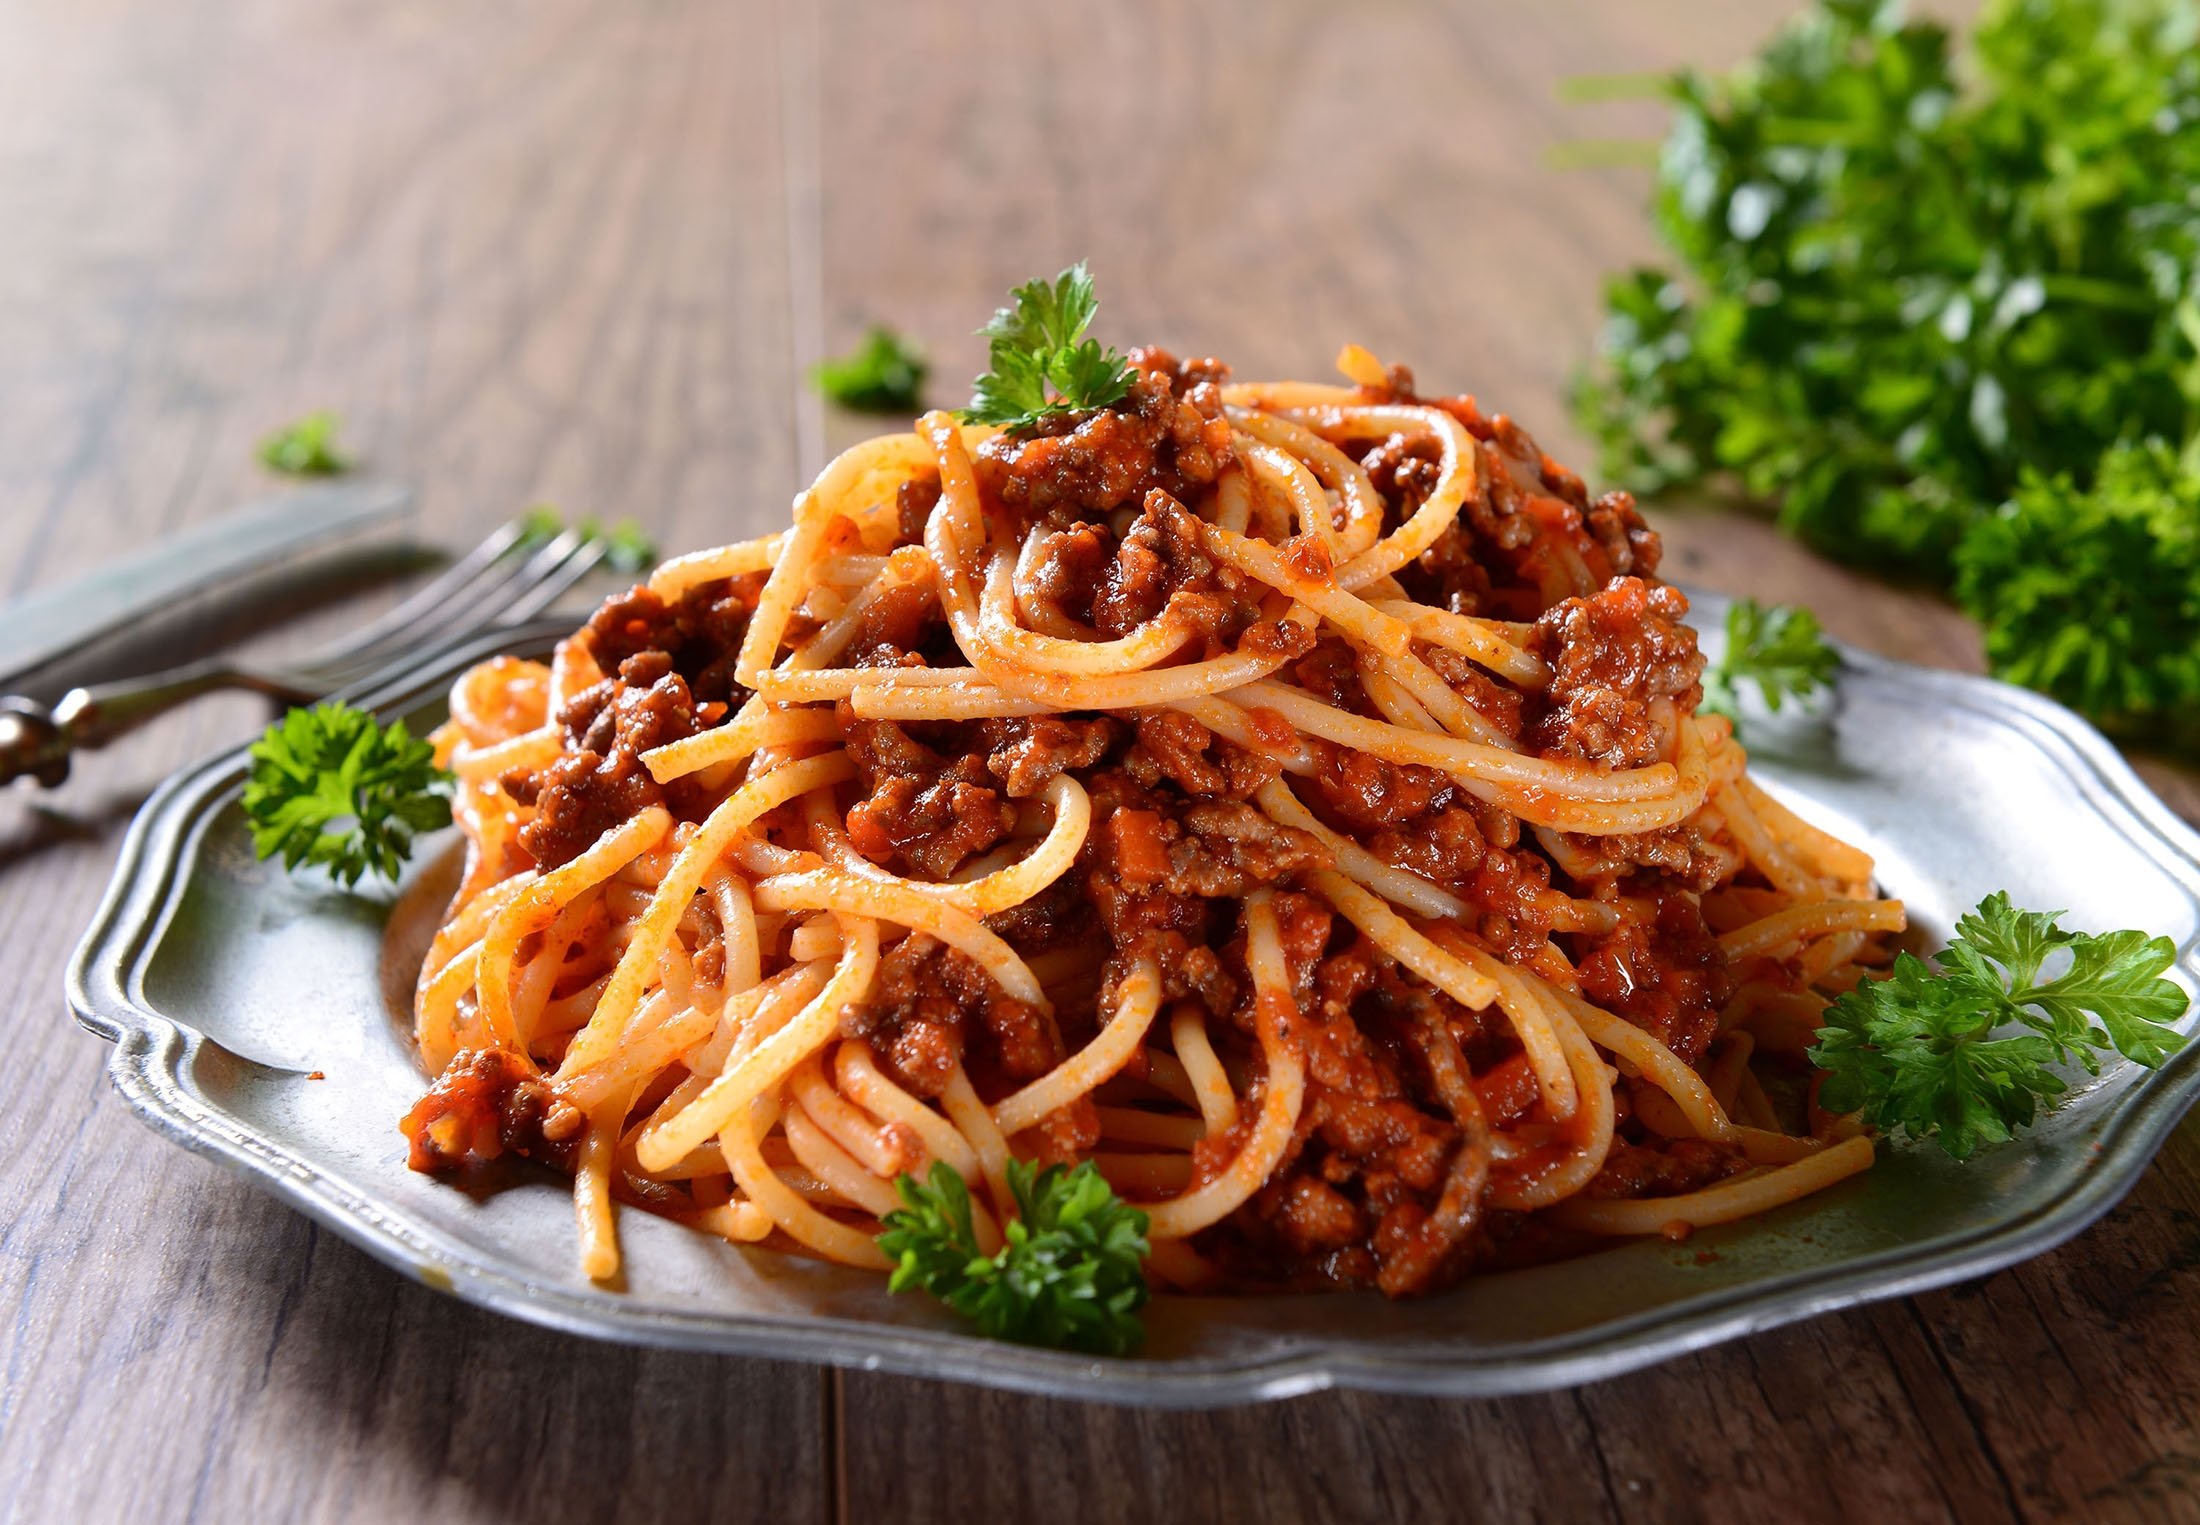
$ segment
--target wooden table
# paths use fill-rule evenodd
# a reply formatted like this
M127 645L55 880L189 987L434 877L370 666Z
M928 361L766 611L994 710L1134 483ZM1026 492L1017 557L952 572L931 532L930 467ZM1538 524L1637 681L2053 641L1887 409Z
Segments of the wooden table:
M809 364L885 318L933 346L938 400L956 400L981 356L969 332L1013 282L1088 256L1100 275L1105 336L1230 356L1243 374L1320 376L1347 338L1517 413L1564 459L1587 461L1560 396L1595 334L1599 275L1649 251L1638 171L1556 171L1544 155L1560 139L1654 131L1654 110L1560 106L1564 75L1729 60L1766 34L1780 0L1557 0L1535 7L850 5L216 3L212 0L19 0L0 13L0 567L12 591L46 583L259 492L255 438L304 409L333 406L376 469L420 485L420 531L455 546L528 501L641 518L677 548L758 532L857 421L829 417L801 383ZM0 1092L0 1514L21 1519L1023 1519L2161 1517L2200 1512L2200 1134L2189 1124L2112 1218L2064 1250L1970 1286L1807 1323L1606 1384L1503 1403L1443 1403L1337 1394L1209 1414L1140 1414L876 1376L599 1346L506 1322L418 1288L135 1123L100 1073L107 1050L64 1018L59 977L137 799L168 770L256 728L253 704L209 702L86 764L62 793L0 798L0 990L11 1042ZM1907 658L1973 667L1974 637L1948 608L1823 566L1748 520L1664 515L1679 578L1813 603L1836 633ZM2152 769L2189 815L2200 802L2186 775Z

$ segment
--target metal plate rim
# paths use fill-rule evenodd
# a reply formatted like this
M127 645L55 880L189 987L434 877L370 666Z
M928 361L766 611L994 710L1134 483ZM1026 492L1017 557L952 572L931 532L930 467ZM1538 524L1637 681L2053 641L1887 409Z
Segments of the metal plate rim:
M67 968L67 1004L84 1027L116 1044L107 1069L130 1108L161 1136L234 1171L414 1279L443 1284L463 1300L536 1324L614 1341L829 1364L971 1382L1028 1393L1167 1407L1196 1407L1284 1398L1333 1387L1433 1396L1495 1397L1593 1382L1820 1313L1924 1291L2000 1269L2062 1244L2106 1213L2134 1184L2166 1136L2200 1094L2200 1043L2190 1044L2133 1086L2104 1126L2090 1172L2055 1196L1954 1240L1933 1241L1712 1293L1487 1355L1376 1353L1337 1343L1251 1360L1155 1359L1103 1360L988 1341L962 1333L845 1320L621 1308L616 1294L536 1282L468 1258L465 1246L376 1202L371 1190L326 1173L203 1102L185 1078L200 1035L147 1000L139 980L186 880L192 844L240 784L241 747L176 774L147 800L132 824L105 897ZM2001 722L2052 761L2117 833L2161 864L2200 908L2200 836L2171 813L2096 730L2054 702L1980 677L1930 670L1845 649L1852 667ZM353 701L384 709L417 701L481 655L543 643L569 620L479 634L422 656L356 689ZM2200 938L2180 951L2179 968L2200 984Z

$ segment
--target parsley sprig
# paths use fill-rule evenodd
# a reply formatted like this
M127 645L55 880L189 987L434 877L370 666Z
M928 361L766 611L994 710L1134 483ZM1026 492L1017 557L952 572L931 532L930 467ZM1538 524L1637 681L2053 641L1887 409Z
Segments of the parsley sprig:
M1724 650L1718 661L1705 667L1699 712L1723 714L1737 721L1742 683L1753 683L1768 708L1777 712L1788 697L1803 700L1826 686L1839 664L1839 656L1825 640L1817 619L1808 609L1792 606L1763 606L1748 598L1733 602L1726 613Z
M979 333L990 340L990 369L976 379L972 401L962 415L969 422L999 424L1013 430L1030 426L1049 415L1110 405L1126 395L1134 372L1122 355L1084 336L1098 306L1091 275L1082 261L1061 273L1052 284L1040 279L1012 289L1012 305L998 310Z
M934 1163L926 1185L905 1174L895 1183L906 1208L886 1214L878 1244L896 1263L889 1290L924 1289L970 1319L989 1337L1109 1355L1126 1354L1144 1336L1138 1313L1149 1295L1141 1264L1149 1251L1146 1214L1121 1202L1090 1160L1067 1172L1057 1164L1035 1173L1027 1162L1012 1159L1007 1166L1010 1189L1020 1215L1005 1226L1003 1247L991 1257L978 1253L968 1188L960 1174L944 1163Z
M417 833L449 823L449 774L435 767L432 745L411 736L402 719L380 727L371 714L334 701L292 710L250 747L251 770L242 801L259 858L281 855L287 869L320 865L349 887L369 871L394 881Z
M2200 440L2200 143L2200 7L2191 0L1988 0L1966 44L1888 0L1821 0L1749 61L1727 74L1682 73L1663 82L1675 116L1661 153L1653 216L1669 256L1609 284L1602 364L1577 398L1584 421L1602 441L1605 471L1641 491L1729 489L1776 508L1782 526L1834 557L1947 583L1965 566L1964 603L1983 624L1994 669L2132 730L2200 708L2200 674L2171 658L2200 645L2200 579L2188 554L2160 569L2139 551L2174 540L2141 513L2111 463L2117 447L2151 439L2180 454ZM2005 595L2011 540L1971 547L2014 498L2028 574ZM2062 623L2062 610L2160 608L2096 626Z
M352 469L353 461L339 449L335 438L339 420L333 412L322 410L310 413L275 432L262 441L258 453L263 464L279 473L296 476L325 476L342 474Z
M2089 491L2068 477L2027 476L2009 503L1971 529L1957 551L1958 597L1985 627L1987 658L1998 676L2054 696L2122 732L2177 739L2180 724L2191 730L2200 702L2200 438L2181 460L2161 441L2120 447L2106 456Z
M917 408L928 365L921 350L889 328L873 325L860 345L851 354L823 361L811 371L813 382L828 400L853 410L878 413L908 413Z
M2051 1066L2074 1059L2097 1075L2100 1053L2111 1050L2155 1068L2186 1040L2170 1026L2185 1013L2188 997L2163 975L2176 955L2171 940L2131 930L2094 935L2064 930L2056 914L2020 910L1998 891L1958 921L1956 940L1930 964L1900 953L1887 979L1863 983L1832 1002L1810 1057L1826 1074L1819 1101L1828 1111L1859 1112L1874 1129L1936 1139L1952 1158L1965 1159L1983 1145L2007 1140L2068 1088Z

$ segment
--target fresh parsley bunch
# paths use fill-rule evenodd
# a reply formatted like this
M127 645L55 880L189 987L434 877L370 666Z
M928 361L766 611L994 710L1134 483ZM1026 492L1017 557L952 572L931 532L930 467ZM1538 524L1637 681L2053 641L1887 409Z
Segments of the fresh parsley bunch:
M1576 395L1580 414L1602 442L1605 470L1648 491L1731 484L1749 499L1776 504L1781 523L1829 555L1946 582L1965 539L2031 478L2069 482L2072 496L2094 491L2111 447L2157 437L2179 449L2200 427L2200 15L2196 0L1990 0L1961 59L1946 30L1880 0L1824 0L1750 62L1725 77L1683 73L1666 86L1677 116L1662 150L1654 217L1673 264L1631 271L1609 285L1602 364ZM2032 671L2039 633L2000 627L2002 604L1973 600L2004 674ZM2099 515L2069 523L2071 559L2110 566ZM2145 702L2200 701L2200 686L2180 685ZM2066 696L2094 705L2094 685L2071 684Z
M1052 284L1040 279L1012 289L1012 305L998 310L979 332L990 340L990 369L976 379L972 400L962 417L971 422L1002 425L1012 430L1029 426L1052 414L1107 406L1126 396L1134 372L1122 355L1084 335L1099 305L1087 267L1081 262L1062 272Z
M1937 970L1906 952L1899 955L1887 979L1863 983L1832 1002L1810 1057L1825 1073L1819 1103L1834 1112L1860 1111L1866 1124L1882 1132L1934 1137L1953 1158L1965 1159L1983 1145L2007 1140L2068 1087L2049 1066L2074 1059L2098 1074L2100 1053L2111 1049L2145 1066L2156 1067L2185 1040L2170 1027L2185 1011L2188 997L2163 975L2176 955L2169 939L2126 930L2096 936L2063 930L2054 914L2020 910L1998 891L1958 922L1956 940L1936 958ZM2061 963L2057 974L2043 973L2051 958Z
M893 1293L921 1287L971 1320L989 1337L1110 1355L1126 1354L1144 1335L1137 1313L1149 1296L1141 1264L1149 1251L1146 1214L1120 1202L1091 1161L1067 1171L1057 1164L1035 1174L1027 1162L1012 1159L1007 1166L1010 1189L1020 1215L1005 1226L1003 1247L991 1257L978 1253L968 1188L958 1171L936 1161L926 1185L905 1174L895 1183L906 1208L887 1214L878 1244L897 1263L889 1283Z
M318 864L349 887L370 871L394 881L417 833L449 824L449 775L435 766L432 745L411 736L402 720L380 727L371 715L335 701L291 711L250 747L251 770L242 799L258 857L281 856L287 869Z
M1768 708L1777 712L1788 697L1803 700L1828 684L1839 664L1839 656L1825 640L1814 613L1797 606L1764 606L1747 598L1730 604L1725 619L1725 646L1719 661L1706 667L1702 679L1703 695L1698 712L1723 714L1737 721L1741 683L1755 684Z

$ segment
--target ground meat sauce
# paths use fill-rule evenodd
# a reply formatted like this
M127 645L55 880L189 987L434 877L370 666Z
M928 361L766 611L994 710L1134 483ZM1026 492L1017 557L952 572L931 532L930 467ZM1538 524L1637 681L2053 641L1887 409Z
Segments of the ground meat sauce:
M1544 755L1572 757L1620 768L1640 767L1664 755L1665 748L1651 717L1650 700L1666 698L1690 709L1701 696L1702 661L1693 630L1683 623L1688 601L1678 590L1626 576L1614 580L1590 597L1567 599L1537 619L1528 649L1551 664L1554 676L1543 693L1531 734Z
M409 1165L416 1171L438 1173L478 1169L508 1152L568 1170L586 1120L582 1112L558 1099L552 1088L524 1060L504 1049L468 1050L457 1055L401 1123L409 1142Z
M595 842L602 834L644 809L665 804L667 796L641 761L641 753L694 733L699 727L696 705L684 679L672 670L664 652L654 650L626 658L615 676L581 692L561 711L560 721L579 750L565 753L535 776L512 784L515 793L532 794L538 815L520 833L521 846L545 869L565 864Z
M848 1036L874 1038L891 1071L916 1095L937 1096L969 1047L985 1046L985 1067L1012 1081L1034 1078L1058 1064L1065 1052L1060 1035L1040 1008L1006 995L975 961L923 934L907 937L884 954L870 1000L843 1019ZM967 1027L964 1018L974 1013L980 1020Z
M1124 506L1140 503L1156 488L1181 501L1200 495L1232 459L1230 427L1223 413L1219 384L1228 372L1211 360L1182 366L1164 351L1149 349L1132 352L1138 372L1127 396L1114 408L1049 416L1025 432L997 436L980 449L976 464L981 489L1003 508L1032 520L1097 520Z
M1540 837L1445 774L1300 736L1262 709L1248 711L1266 750L1223 738L1176 708L910 724L860 717L844 701L838 721L857 774L841 795L848 841L881 868L934 881L984 869L987 855L1044 825L1040 797L1065 773L1083 784L1093 816L1078 862L1044 891L986 924L1027 958L1086 960L1048 1011L1009 997L973 960L921 933L886 947L870 997L842 1019L910 1093L933 1099L961 1064L984 1099L1003 1097L1091 1041L1141 959L1159 968L1166 1003L1196 1002L1243 1098L1239 1127L1192 1150L1195 1183L1227 1169L1252 1126L1265 1076L1239 911L1245 895L1271 889L1297 1000L1286 1035L1306 1059L1306 1099L1285 1159L1249 1204L1195 1238L1195 1247L1240 1283L1426 1293L1478 1268L1541 1252L1546 1230L1483 1204L1494 1171L1487 1132L1531 1119L1539 1088L1507 1018L1468 1010L1389 959L1312 890L1332 856L1318 836L1274 823L1252 800L1295 748L1312 762L1291 788L1325 825L1463 901L1467 917L1428 931L1524 963L1562 954L1586 995L1696 1060L1712 1039L1731 982L1696 895L1732 868L1731 847L1694 823L1634 837ZM1483 492L1397 580L1411 598L1458 612L1530 623L1528 647L1553 673L1546 689L1521 691L1451 651L1416 645L1431 670L1525 752L1619 770L1666 755L1665 701L1685 715L1700 696L1701 662L1680 593L1655 581L1660 545L1624 493L1594 498L1507 419L1486 417L1469 397L1421 399L1400 369L1366 400L1441 408L1485 447ZM1375 716L1350 645L1279 621L1258 587L1207 556L1193 511L1235 465L1219 364L1143 349L1123 402L988 439L974 459L981 508L998 539L1029 540L1017 587L1053 627L1113 639L1167 614L1193 631L1177 661L1248 649L1283 657L1291 680L1334 707ZM522 845L545 868L566 861L642 806L658 803L691 820L700 806L654 784L639 755L717 721L745 697L732 672L760 579L706 584L669 605L644 588L610 601L582 637L607 676L558 715L574 750L538 775L506 781L540 806ZM418 1165L447 1169L511 1151L547 1159L571 1143L543 1085L492 1054L464 1055L408 1121ZM872 600L841 661L870 667L961 664L929 580L920 576ZM1742 1168L1732 1150L1657 1138L1627 1116L1594 1195L1693 1190ZM1398 434L1353 445L1396 527L1437 489L1440 452L1426 437ZM1019 1137L1019 1152L1061 1160L1093 1148L1100 1124L1089 1097ZM1553 931L1571 896L1654 904L1655 914L1605 933ZM896 545L919 545L941 489L928 475L901 488ZM1287 552L1314 578L1328 575L1321 544L1310 537Z
M987 766L988 754L970 751L947 757L912 737L907 729L892 721L859 720L843 705L843 723L848 749L868 796L847 813L846 826L851 843L871 861L931 879L950 878L968 858L986 852L1008 835L1015 825L1015 811L996 786L999 782Z
M1655 918L1647 923L1629 922L1610 935L1582 940L1588 952L1576 962L1584 994L1591 1000L1649 1032L1691 1064L1701 1058L1716 1031L1717 1008L1728 995L1724 958L1695 898L1677 888L1657 892Z
M688 686L697 703L735 705L748 694L734 679L735 661L764 581L762 573L739 578L715 580L691 588L670 605L644 584L607 602L589 622L583 639L605 672L614 672L629 658L647 652L662 653Z
M1249 798L1281 771L1275 756L1228 741L1177 709L908 726L860 718L843 707L842 726L858 770L846 826L859 851L896 871L943 879L997 848L1017 827L1017 807L1068 771L1090 795L1093 820L1077 867L1032 902L991 918L990 927L1029 957L1105 937L1109 988L1143 958L1157 963L1167 1001L1199 1001L1219 1042L1256 1078L1261 1070L1238 904L1256 887L1272 887L1301 1000L1292 1035L1308 1056L1307 1097L1289 1155L1250 1205L1198 1238L1198 1247L1243 1280L1424 1292L1505 1255L1519 1223L1445 1196L1447 1182L1488 1177L1439 1081L1444 1045L1471 1077L1473 1128L1516 1125L1536 1105L1535 1081L1504 1018L1469 1012L1384 956L1305 887L1331 860L1318 838L1273 823ZM1398 578L1412 596L1454 611L1533 621L1529 647L1555 674L1546 692L1525 694L1455 653L1422 645L1417 654L1497 729L1531 753L1631 768L1664 756L1656 701L1693 706L1702 668L1680 594L1654 581L1659 546L1624 493L1595 499L1511 424L1457 398L1434 400L1492 452L1487 495ZM1118 409L1052 418L1026 435L990 440L976 460L982 507L1006 533L1033 536L1020 588L1066 622L1114 639L1169 612L1198 632L1186 660L1276 640L1294 681L1335 707L1373 715L1350 645L1262 619L1256 588L1206 555L1190 508L1232 463L1217 365L1141 351L1132 393ZM1433 769L1396 764L1311 738L1293 738L1316 763L1294 787L1325 824L1467 902L1471 918L1445 931L1523 963L1549 947L1563 876L1516 820ZM1695 1058L1708 1042L1727 991L1722 959L1690 891L1725 867L1691 828L1579 843L1603 877L1562 889L1656 897L1653 921L1567 942L1585 992ZM958 1061L988 1095L1003 1094L1090 1039L1113 1000L1044 1018L1007 997L964 957L917 936L886 953L874 998L847 1022L915 1094L935 1096ZM1724 1154L1637 1136L1632 1124L1597 1190L1615 1194L1714 1180L1738 1167ZM928 592L907 591L868 620L856 643L859 661L953 662ZM1440 454L1424 436L1374 440L1359 454L1396 525L1436 488ZM1226 1169L1251 1125L1250 1109L1237 1132L1196 1146L1194 1181ZM939 489L929 480L903 490L901 540L916 543ZM1030 1147L1049 1158L1092 1132L1091 1118L1063 1114ZM1553 597L1576 565L1598 581L1590 595ZM1389 400L1422 404L1401 372Z
M607 601L576 639L607 677L574 695L555 717L574 749L538 772L505 779L504 788L537 807L536 817L520 832L520 846L545 870L567 863L614 827L650 806L680 807L641 762L641 754L718 723L747 693L733 678L735 658L763 581L759 577L705 582L670 604L644 585Z

